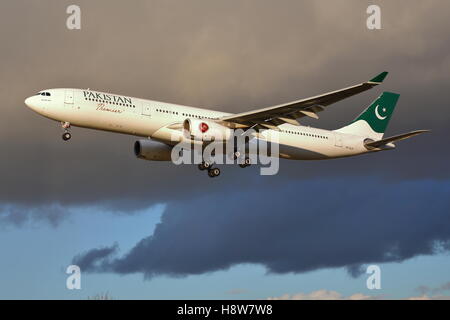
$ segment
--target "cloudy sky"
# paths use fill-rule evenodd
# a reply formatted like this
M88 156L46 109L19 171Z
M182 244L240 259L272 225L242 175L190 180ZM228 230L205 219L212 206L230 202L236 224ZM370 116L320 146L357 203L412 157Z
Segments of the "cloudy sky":
M7 0L0 2L1 75L0 160L0 298L85 298L105 291L118 298L224 298L373 297L399 298L412 297L440 297L449 295L450 267L450 180L448 139L450 135L448 102L450 98L450 44L448 37L450 4L446 0L420 1L301 0L185 1L50 1ZM108 92L232 112L245 111L298 99L362 82L385 70L391 72L382 86L332 106L317 119L304 124L330 129L344 126L384 90L402 94L387 132L388 136L415 129L432 129L432 133L399 143L396 151L346 159L318 162L281 162L278 176L259 176L259 168L224 167L220 179L210 179L193 167L148 162L135 159L132 148L135 137L75 128L70 143L61 142L59 125L26 109L23 100L41 89L61 87L89 88ZM75 262L82 268L82 290L70 291L65 288L65 268ZM375 292L366 289L366 266L377 263L382 269L382 289ZM380 4L382 16L382 30L370 31L366 26L368 4ZM81 30L66 29L66 7L72 3L81 6Z

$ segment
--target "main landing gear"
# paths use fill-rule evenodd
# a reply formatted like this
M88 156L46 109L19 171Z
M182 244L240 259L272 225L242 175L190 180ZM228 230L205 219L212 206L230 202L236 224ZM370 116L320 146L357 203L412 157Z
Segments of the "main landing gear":
M202 163L198 165L199 170L203 171L206 170L208 171L208 176L212 178L216 177L220 175L220 169L218 168L213 168L211 163L207 161L203 161Z
M216 177L220 175L220 169L218 168L212 168L208 170L208 176L212 178Z
M240 167L243 168L247 167L251 165L251 159L247 157L244 160L244 162L239 164Z
M211 166L213 165L212 163L207 161L203 161L202 163L198 165L199 170L203 171L207 171L209 177L213 178L219 176L221 172L219 168ZM246 157L243 162L238 165L242 168L245 168L251 165L252 164L250 158Z
M240 162L239 158L241 157L241 153L239 151L235 151L235 152L231 154L231 158L234 160L239 160L238 161L240 167L243 168L247 167L251 165L251 161L250 158L246 157L242 163L239 163Z
M64 133L62 135L62 139L65 141L67 141L71 139L71 133L69 132L70 124L69 122L61 122L61 126L64 130Z

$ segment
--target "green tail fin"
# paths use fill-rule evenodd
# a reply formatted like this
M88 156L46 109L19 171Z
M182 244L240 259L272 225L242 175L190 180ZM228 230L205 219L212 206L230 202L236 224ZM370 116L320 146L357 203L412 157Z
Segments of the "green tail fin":
M383 134L385 131L392 115L400 95L395 93L387 92L383 92L381 96L374 101L366 110L355 119L352 123L354 123L360 120L366 121L374 132L381 134Z

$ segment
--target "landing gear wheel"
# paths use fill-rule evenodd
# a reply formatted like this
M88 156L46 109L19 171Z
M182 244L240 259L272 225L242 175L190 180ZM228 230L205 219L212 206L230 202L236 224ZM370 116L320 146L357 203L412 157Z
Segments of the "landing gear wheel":
M71 139L71 134L69 132L65 132L64 134L63 132L62 139L65 141L67 141Z
M212 178L215 177L219 176L220 174L220 169L218 168L211 168L213 169L209 169L208 172L208 176Z
M206 170L206 169L203 163L199 164L198 165L199 170L203 171Z
M245 158L244 162L239 164L240 167L243 168L247 167L251 165L251 159L249 158Z
M210 169L212 165L211 163L207 161L203 161L201 165L203 168L203 169L200 170ZM200 169L200 164L199 167Z
M62 136L62 139L65 141L67 141L71 139L71 135L69 131L69 129L71 126L69 122L61 122L61 126L64 130L64 132Z

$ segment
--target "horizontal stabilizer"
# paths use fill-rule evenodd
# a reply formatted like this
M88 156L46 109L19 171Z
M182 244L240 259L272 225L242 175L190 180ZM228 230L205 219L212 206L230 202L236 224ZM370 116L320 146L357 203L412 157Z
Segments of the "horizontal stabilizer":
M406 139L424 133L431 131L429 130L416 130L418 131L414 131L394 136L380 140L376 141L366 142L365 145L368 149L379 148L384 146L390 143Z

